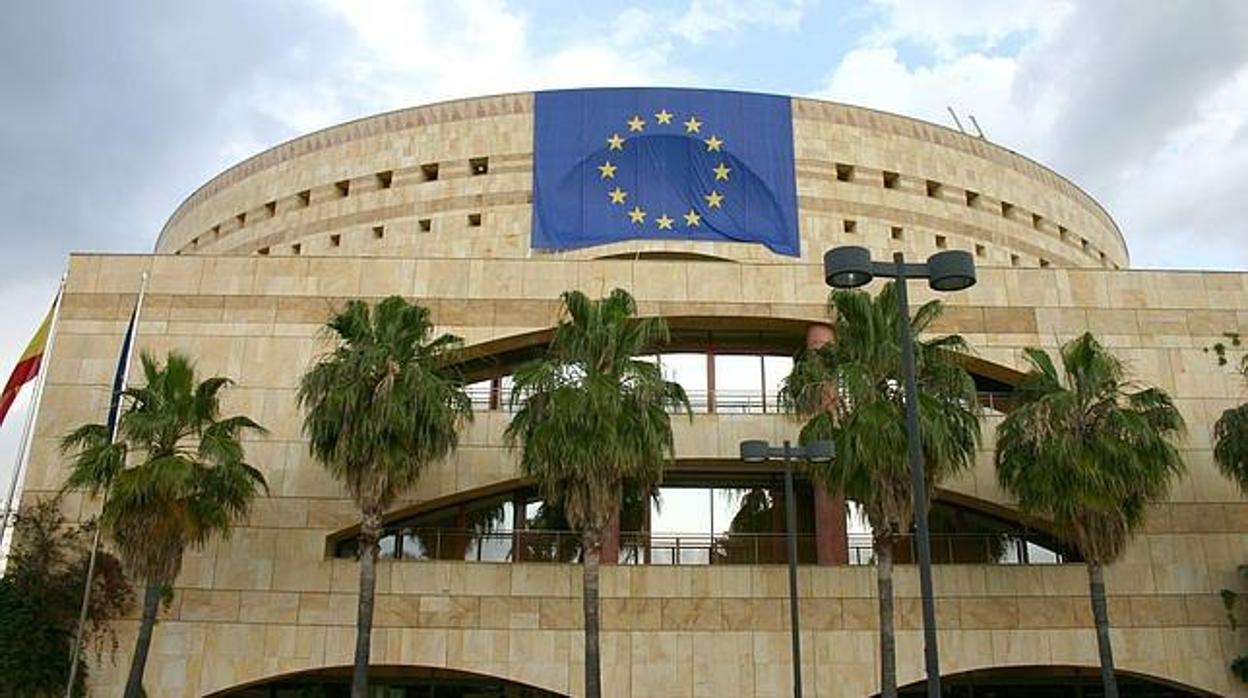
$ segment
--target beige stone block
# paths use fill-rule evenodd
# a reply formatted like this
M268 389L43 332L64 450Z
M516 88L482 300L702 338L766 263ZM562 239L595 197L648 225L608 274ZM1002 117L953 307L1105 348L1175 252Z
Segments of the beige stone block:
M420 625L426 627L445 627L452 628L475 627L480 623L480 599L475 596L420 596L419 601L419 611Z
M327 560L276 560L273 567L272 591L287 591L326 592L330 591L333 567L333 561Z
M658 630L662 628L662 608L664 600L656 598L602 598L600 607L603 628L615 630Z
M242 591L240 595L240 603L239 618L245 622L256 623L293 623L297 621L299 608L299 594L291 592L274 592Z
M235 621L239 619L240 595L238 591L186 589L177 593L181 597L179 618L184 621Z
M298 620L299 624L324 625L354 625L358 608L358 596L349 594L301 593L299 601Z
M963 628L987 629L1016 628L1019 624L1019 607L1016 599L1012 597L990 597L986 598L964 598L960 600L960 610L961 624Z

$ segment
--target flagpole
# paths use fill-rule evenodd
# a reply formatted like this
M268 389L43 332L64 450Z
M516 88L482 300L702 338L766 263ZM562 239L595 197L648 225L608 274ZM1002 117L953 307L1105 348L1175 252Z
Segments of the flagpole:
M54 303L53 312L48 334L40 360L37 381L32 399L28 405L28 410L6 498L2 519L0 519L0 564L0 571L7 566L7 550L3 546L10 519L15 514L13 506L22 473L28 463L36 416L39 409L52 357L67 276L67 271L61 277Z
M72 646L69 674L64 698L72 698L77 675L79 660L88 613L91 589L100 545L102 527L97 519L95 527L73 647ZM132 317L132 331L129 327L126 333L131 334L128 348L123 349L125 355L122 359L120 390L124 391L128 382L131 359L138 338L142 307L148 280L148 274L145 270L142 276L140 289ZM115 405L117 409L117 417L110 426L109 440L111 445L116 442L117 432L120 419L121 391L109 395L110 413ZM101 508L107 502L109 489L106 485L101 502ZM123 346L126 340L123 333Z

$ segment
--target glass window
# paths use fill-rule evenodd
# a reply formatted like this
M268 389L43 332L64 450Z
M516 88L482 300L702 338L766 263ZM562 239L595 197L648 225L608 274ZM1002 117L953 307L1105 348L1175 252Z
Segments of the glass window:
M763 411L763 396L762 357L757 355L718 355L714 355L715 376L715 406L717 412L730 413L757 413Z
M780 412L778 395L783 382L791 372L793 367L793 359L789 356L763 356L763 386L765 398L766 412Z
M685 389L694 412L707 412L708 400L707 367L707 355L700 353L672 353L659 356L659 362L665 379L678 383Z
M487 379L468 384L465 388L471 400L473 409L479 411L489 410L490 406L491 380Z

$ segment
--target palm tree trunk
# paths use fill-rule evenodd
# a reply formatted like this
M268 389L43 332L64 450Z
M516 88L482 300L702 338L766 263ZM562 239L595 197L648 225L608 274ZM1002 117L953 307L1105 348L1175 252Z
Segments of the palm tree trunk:
M143 693L142 682L161 596L161 584L150 580L146 585L140 625L128 678L124 693L124 698L139 698Z
M1088 561L1087 566L1090 585L1091 602L1096 632L1100 663L1101 676L1105 698L1118 698L1118 690L1115 673L1111 642L1109 632L1109 622L1102 567L1100 563Z
M599 569L601 546L601 537L587 531L582 537L583 553L583 610L585 639L584 671L585 677L585 698L600 698L601 692L599 631Z
M353 698L366 698L368 691L368 670L370 661L371 633L373 623L376 573L376 565L379 551L378 544L382 526L382 518L379 510L368 508L363 513L360 537L361 552L357 620L357 633L351 694Z
M894 616L893 579L893 552L890 540L886 539L877 543L876 548L880 654L881 686L881 698L897 698Z

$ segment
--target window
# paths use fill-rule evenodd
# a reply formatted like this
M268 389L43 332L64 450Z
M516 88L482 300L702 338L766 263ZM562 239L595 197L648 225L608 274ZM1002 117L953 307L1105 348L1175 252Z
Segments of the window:
M1020 259L1017 254L1010 254L1010 260L1011 266L1017 267L1019 265Z
M421 165L421 172L423 181L429 182L438 180L439 176L439 167L438 163L430 163Z
M708 408L708 394L707 355L702 353L672 353L659 356L658 361L663 376L667 380L679 383L685 389L694 412L706 412Z
M488 157L479 157L469 159L469 166L471 174L475 176L488 174L489 168Z
M245 227L246 221L246 212L235 215L235 218L239 228Z
M298 243L291 245L291 253L294 255L300 255L302 250L302 245Z
M198 247L199 245L199 239L200 238L196 237L191 240L191 247Z
M1042 216L1036 213L1033 213L1031 219L1032 217L1032 222L1033 228L1040 229L1044 220Z
M1051 263L1050 261L1044 258L1040 258L1038 260L1040 268L1046 268L1050 267Z
M976 206L980 196L977 192L970 190L966 190L965 195L965 199L967 207L974 207Z
M265 209L268 217L271 218L276 215L276 210L277 206L276 201L270 201L265 204Z
M1090 245L1089 241L1085 238L1081 238L1080 242L1081 244L1081 249L1086 252L1090 250Z
M843 182L849 182L853 181L854 173L854 169L852 165L837 163L835 166L837 180Z
M904 236L904 233L902 228L898 226L893 226L890 228L891 238L894 240L902 240Z
M843 220L843 231L846 233L855 233L857 224L855 220Z
M431 232L432 226L432 222L430 218L426 218L418 220L418 228L420 232L425 233Z
M382 190L391 188L393 177L393 171L384 171L376 174L377 188Z
M214 241L220 238L220 225L214 225L211 229L212 238Z
M335 183L335 189L339 197L346 197L349 195L350 187L350 180L342 180Z
M480 227L482 224L482 213L472 213L467 215L468 227Z
M1058 228L1059 237L1062 242L1068 242L1069 232L1067 228L1059 225Z
M384 238L385 232L384 226L375 226L372 228L373 238L379 240Z
M928 197L939 197L942 187L941 183L931 180L926 180L926 193Z
M947 246L947 240L946 236L942 235L935 235L935 244L937 248L941 249L945 249Z
M882 173L884 189L896 189L899 184L899 174L895 172L885 171Z
M1011 213L1014 209L1014 205L1005 201L1001 201L1001 213L1003 217L1010 217Z
M257 250L257 254L261 256L268 256L270 253L270 247L264 247Z
M306 207L310 204L310 200L311 194L310 190L305 190L298 192L297 197L301 207Z
M330 247L339 247L341 244L341 234L331 234L329 237Z
M975 253L976 257L984 257L986 253L986 249L984 245L976 244L975 247Z

